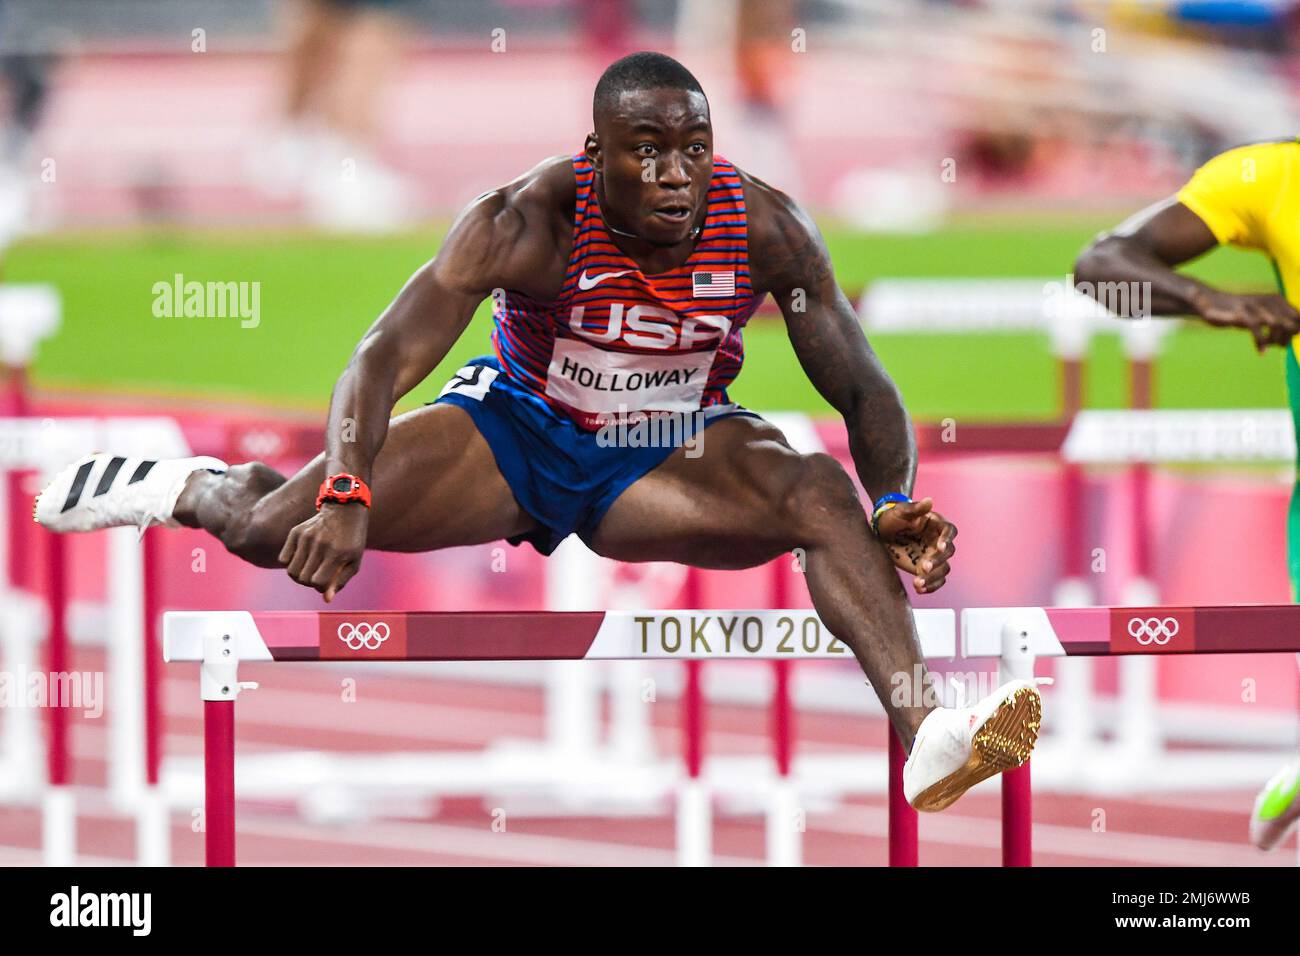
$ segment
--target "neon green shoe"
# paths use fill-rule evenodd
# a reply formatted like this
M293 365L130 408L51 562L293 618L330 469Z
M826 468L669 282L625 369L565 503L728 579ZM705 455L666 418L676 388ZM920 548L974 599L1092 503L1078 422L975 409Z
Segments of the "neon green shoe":
M1300 819L1300 757L1284 766L1271 778L1257 796L1251 820L1251 840L1260 849L1271 850L1283 840L1292 826Z

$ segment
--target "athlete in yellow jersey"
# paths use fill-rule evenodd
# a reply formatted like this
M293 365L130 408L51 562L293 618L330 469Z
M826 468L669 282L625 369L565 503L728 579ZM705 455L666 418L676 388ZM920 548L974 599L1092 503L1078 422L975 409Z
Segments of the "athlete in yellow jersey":
M1173 196L1151 206L1094 240L1076 261L1075 276L1078 288L1124 316L1171 315L1199 317L1212 326L1249 329L1260 352L1273 345L1287 348L1287 381L1293 418L1300 437L1300 366L1297 362L1300 294L1300 138L1250 145L1226 151L1210 160ZM1176 271L1175 267L1197 257L1221 243L1264 252L1273 263L1281 294L1229 294ZM1264 850L1277 845L1300 816L1300 758L1286 765L1266 784L1256 800L1251 828L1252 840ZM1292 496L1288 525L1288 566L1294 597L1300 596L1300 480ZM1128 284L1121 295L1114 283Z

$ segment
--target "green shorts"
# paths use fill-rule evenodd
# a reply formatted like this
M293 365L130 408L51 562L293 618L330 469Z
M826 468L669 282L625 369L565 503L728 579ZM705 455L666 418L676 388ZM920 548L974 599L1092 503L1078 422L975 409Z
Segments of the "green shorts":
M1293 489L1288 516L1287 537L1287 567L1292 589L1292 601L1300 601L1300 472L1298 472L1296 484ZM1289 347L1287 351L1286 366L1287 386L1290 406L1297 437L1297 447L1300 447L1300 366L1297 362L1294 348Z

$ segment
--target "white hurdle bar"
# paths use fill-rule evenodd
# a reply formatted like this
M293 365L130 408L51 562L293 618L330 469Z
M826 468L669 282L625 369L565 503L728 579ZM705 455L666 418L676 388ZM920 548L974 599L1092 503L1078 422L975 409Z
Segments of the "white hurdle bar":
M1120 335L1126 356L1133 361L1149 361L1158 351L1163 338L1174 328L1173 323L1147 320L1116 321L1116 313L1073 287L1072 276L1036 279L942 278L884 278L873 281L864 291L856 309L868 330L878 333L936 334L1041 331L1050 337L1053 353L1064 361L1080 361L1086 354L1092 337L1099 333Z
M239 681L239 662L536 660L549 661L678 659L689 664L683 737L688 767L677 789L679 862L690 866L708 863L712 808L699 776L703 756L698 663L706 659L793 661L797 659L854 660L848 647L832 638L814 613L805 609L783 610L668 610L569 612L317 612L175 611L164 614L164 659L200 662L200 690L204 705L205 745L205 846L208 866L233 866L235 861L234 703L241 691L257 685ZM928 658L952 659L956 651L956 616L952 610L928 609L913 612L923 654ZM773 795L785 813L798 803L790 780ZM789 721L773 721L773 734L789 733ZM774 855L778 862L792 862L789 847ZM789 740L776 742L776 753L790 754Z

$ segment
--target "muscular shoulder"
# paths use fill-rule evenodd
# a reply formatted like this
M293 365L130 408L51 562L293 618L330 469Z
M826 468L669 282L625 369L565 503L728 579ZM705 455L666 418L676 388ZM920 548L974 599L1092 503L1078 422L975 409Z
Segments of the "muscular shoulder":
M488 293L494 288L512 288L541 299L553 298L562 285L570 247L576 187L571 159L567 156L551 157L512 181L478 196L456 218L433 264L439 279L458 291Z
M833 276L830 258L819 230L807 212L788 194L737 168L743 184L748 225L748 243L751 278L756 291L778 293L795 287L816 288Z

